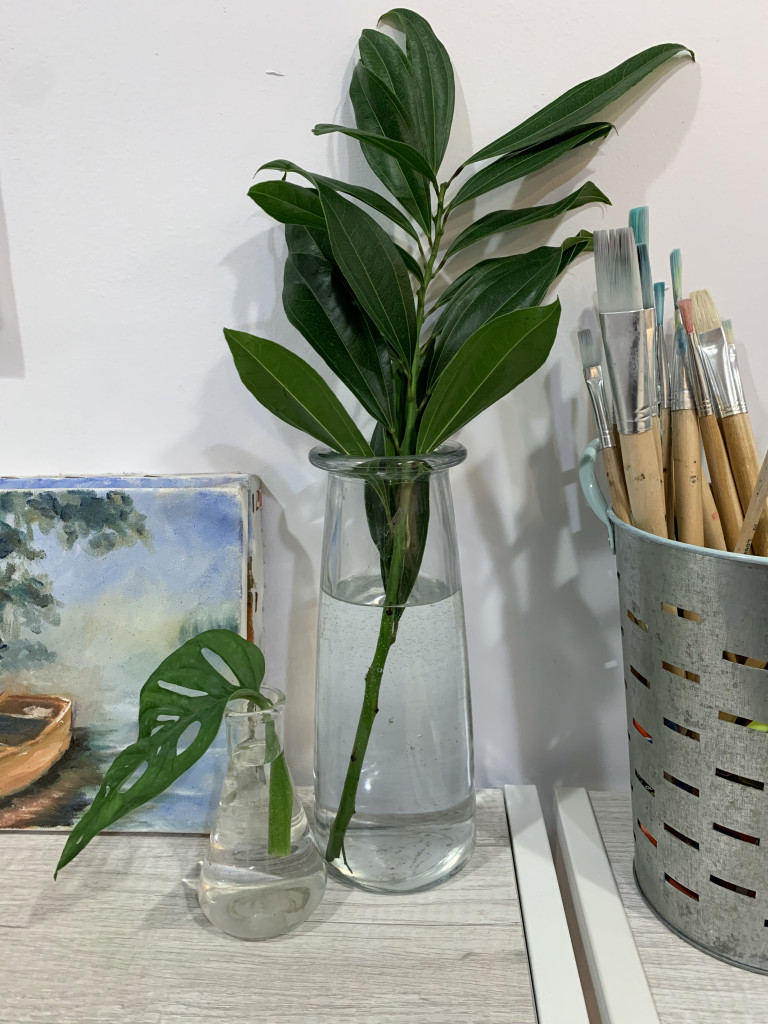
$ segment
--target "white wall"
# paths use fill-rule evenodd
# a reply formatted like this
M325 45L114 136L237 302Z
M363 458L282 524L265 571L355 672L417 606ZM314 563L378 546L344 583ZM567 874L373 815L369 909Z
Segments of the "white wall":
M241 387L222 339L222 324L253 330L307 353L308 348L284 319L278 295L284 249L282 234L244 195L259 164L278 155L319 170L373 182L350 141L310 135L314 122L352 119L345 96L358 32L374 25L384 5L373 0L264 3L164 0L99 3L94 0L2 0L0 54L0 316L0 470L3 474L247 470L261 473L266 489L267 656L271 680L290 691L290 751L300 779L310 774L314 640L324 480L306 463L307 439L269 416ZM667 274L668 251L683 247L686 289L708 286L734 323L754 382L764 378L768 357L760 329L764 267L764 115L768 93L763 53L768 22L764 0L647 0L641 5L605 0L540 0L536 4L419 0L418 10L429 18L453 58L457 80L456 128L447 168L561 92L655 42L677 40L695 48L698 62L663 72L609 112L620 130L599 148L589 147L522 185L519 198L534 202L563 195L590 176L612 197L615 209L588 208L514 239L527 248L576 229L624 224L629 206L651 206L651 251L656 277ZM454 489L462 553L480 784L522 781L616 787L626 784L626 740L614 569L604 533L577 493L577 455L591 433L574 329L594 289L591 263L585 259L556 288L563 304L560 335L545 369L462 433L471 457L455 474ZM748 385L757 437L768 442L767 398ZM507 194L490 196L478 212L505 205Z

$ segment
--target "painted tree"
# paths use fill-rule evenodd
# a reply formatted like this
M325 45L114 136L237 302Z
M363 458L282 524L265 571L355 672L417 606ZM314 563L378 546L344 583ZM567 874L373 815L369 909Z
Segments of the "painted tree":
M35 531L42 535L54 534L63 549L68 551L76 547L94 557L104 556L117 548L151 542L145 516L136 509L131 497L123 491L108 491L102 496L91 490L44 491L0 490L0 659L3 669L20 668L26 665L53 660L53 655L43 643L29 637L41 634L44 624L58 625L60 603L56 598L51 579L37 568L47 553L35 545Z

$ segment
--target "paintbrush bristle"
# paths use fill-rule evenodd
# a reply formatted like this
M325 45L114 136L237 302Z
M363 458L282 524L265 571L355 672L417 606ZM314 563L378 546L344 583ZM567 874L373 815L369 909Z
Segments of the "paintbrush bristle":
M729 318L722 321L722 325L726 338L727 343L732 346L735 346L735 339L732 322Z
M603 314L638 310L642 308L642 291L636 243L631 228L623 228L611 231L599 230L594 232L594 246L596 279L599 311Z
M640 274L642 298L643 309L649 309L654 308L654 295L649 253L647 244L641 242L637 247L638 262Z
M657 282L653 284L654 296L654 302L656 313L656 326L663 326L664 316L665 290L665 286L664 282Z
M718 310L710 294L706 289L691 292L691 299L695 326L698 333L714 330L721 328L721 322Z
M578 330L578 337L583 368L586 369L600 364L600 352L599 345L590 329Z
M679 248L672 251L670 255L670 264L674 304L676 309L682 296L682 255Z
M694 330L694 320L691 299L683 299L681 298L678 303L678 307L682 320L684 328L687 334L692 334Z
M637 245L648 245L649 241L649 210L648 206L642 206L630 210L629 217L629 226L632 231Z
M687 356L688 340L687 335L683 326L678 326L678 327L675 333L675 343L677 352L684 362L687 360Z

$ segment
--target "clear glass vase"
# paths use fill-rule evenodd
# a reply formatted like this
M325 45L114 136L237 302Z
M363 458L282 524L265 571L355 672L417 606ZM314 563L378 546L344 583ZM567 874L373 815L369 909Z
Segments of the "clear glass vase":
M268 939L289 932L308 918L320 903L326 886L326 866L314 841L305 812L293 786L283 751L283 717L286 699L280 691L262 688L261 692L271 706L258 710L246 700L234 702L225 712L229 755L227 771L206 858L202 865L198 891L200 905L207 918L222 931L242 939Z
M322 448L312 449L310 461L329 473L321 574L316 681L315 824L318 843L335 875L362 888L382 892L409 892L433 887L456 873L469 860L475 839L472 731L465 630L456 536L448 470L465 459L466 449L450 442L428 456L353 458Z

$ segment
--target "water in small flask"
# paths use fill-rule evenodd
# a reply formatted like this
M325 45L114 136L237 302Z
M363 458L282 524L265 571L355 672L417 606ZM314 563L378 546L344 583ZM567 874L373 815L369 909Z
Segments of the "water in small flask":
M326 866L316 846L304 809L295 791L283 756L283 726L284 696L275 690L261 690L273 703L268 710L247 710L254 706L239 702L245 710L228 710L225 715L229 748L228 768L207 853L202 866L198 891L200 906L207 918L219 929L238 938L260 940L276 937L296 928L312 914L322 899L326 883Z

